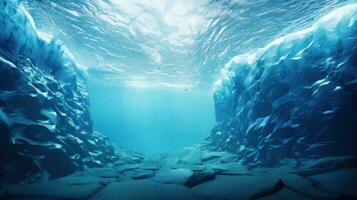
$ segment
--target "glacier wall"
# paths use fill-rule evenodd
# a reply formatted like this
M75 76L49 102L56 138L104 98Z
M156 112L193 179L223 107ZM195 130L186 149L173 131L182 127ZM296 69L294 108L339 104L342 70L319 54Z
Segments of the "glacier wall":
M102 166L117 159L115 150L108 144L107 139L92 130L92 124L88 108L88 100L85 85L85 78L74 62L66 48L55 40L36 31L34 22L19 1L13 0L0 0L0 143L0 181L12 182L27 181L33 181L41 179L51 179L63 176L83 168Z
M234 57L222 70L221 77L216 83L214 95L217 123L207 141L207 147L213 149L228 150L235 153L242 162L252 166L276 166L287 163L299 166L305 159L313 159L327 156L348 155L357 155L356 141L357 137L357 4L353 3L339 8L314 22L310 28L276 39L263 48L251 53Z

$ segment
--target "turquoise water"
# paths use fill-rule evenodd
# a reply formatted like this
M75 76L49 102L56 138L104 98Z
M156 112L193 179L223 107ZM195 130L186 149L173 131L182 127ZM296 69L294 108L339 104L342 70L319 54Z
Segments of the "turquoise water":
M215 117L213 99L211 92L194 89L141 88L128 88L117 86L108 86L106 87L89 84L89 93L96 93L90 97L90 106L94 125L94 129L109 136L112 142L123 148L148 154L170 152L195 144L199 144L207 138L215 124Z

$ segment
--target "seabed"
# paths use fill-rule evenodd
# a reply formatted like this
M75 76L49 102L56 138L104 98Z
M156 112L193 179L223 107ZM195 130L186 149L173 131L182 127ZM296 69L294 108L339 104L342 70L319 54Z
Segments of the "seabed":
M139 154L131 152L122 152L121 159L110 167L100 168L93 168L72 174L68 176L54 180L37 183L10 185L6 186L1 193L2 199L33 200L85 199L92 200L180 200L247 200L251 199L268 200L309 200L338 199L345 200L357 198L357 157L328 157L311 162L299 169L282 166L278 168L264 168L256 167L251 169L235 161L235 155L227 152L203 150L200 146L194 146L175 153L145 157Z

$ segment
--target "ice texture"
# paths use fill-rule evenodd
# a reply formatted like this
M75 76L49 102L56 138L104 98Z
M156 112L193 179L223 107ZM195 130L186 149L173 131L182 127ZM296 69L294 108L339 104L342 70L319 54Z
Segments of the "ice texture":
M222 70L221 77L216 83L214 94L217 124L207 140L207 147L214 149L228 150L237 154L239 160L251 166L275 166L292 161L294 166L299 166L303 160L336 155L357 155L356 143L357 139L357 16L357 3L350 3L331 12L317 20L308 28L274 40L266 46L251 53L234 57Z
M117 158L113 147L109 145L106 138L93 131L88 105L88 100L85 85L85 78L72 59L65 47L54 39L41 37L36 29L32 19L18 0L0 0L0 142L0 181L12 182L41 180L57 178L87 167L96 167L103 166Z

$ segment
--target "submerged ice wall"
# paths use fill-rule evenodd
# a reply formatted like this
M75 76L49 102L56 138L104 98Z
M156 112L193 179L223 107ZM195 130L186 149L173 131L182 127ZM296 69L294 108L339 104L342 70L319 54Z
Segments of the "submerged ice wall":
M53 39L41 37L37 31L32 19L20 3L15 0L0 0L0 142L0 179L4 178L6 182L17 182L60 177L82 168L89 167L102 166L116 159L116 153L104 137L97 133L93 132L91 119L88 108L88 100L85 85L85 79L64 47Z
M299 165L299 160L310 159L327 156L344 155L357 155L356 143L357 139L357 10L357 4L351 4L341 7L318 20L309 28L280 38L253 53L234 57L225 67L222 72L221 77L217 82L214 94L217 124L207 141L207 147L214 149L221 149L235 152L241 161L252 166L276 166L293 160L295 165Z

